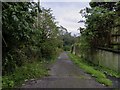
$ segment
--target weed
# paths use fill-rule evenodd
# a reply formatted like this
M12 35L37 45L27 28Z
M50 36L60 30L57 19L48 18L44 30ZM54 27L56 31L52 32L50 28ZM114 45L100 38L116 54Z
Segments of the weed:
M74 54L69 53L69 55L72 61L85 71L85 72L90 74L94 77L95 77L97 81L101 83L106 85L107 86L111 86L112 85L112 81L106 78L106 75L102 72L98 70L97 70L93 67L89 65L83 61L82 62L82 58L81 60L78 56L72 55Z
M12 74L7 76L3 76L2 79L2 87L5 88L12 88L16 86L16 85L20 85L24 82L30 79L34 79L39 78L43 76L47 76L48 74L48 72L46 71L48 71L44 65L45 64L38 61L37 62L29 63L28 63L21 67L17 68L15 72Z

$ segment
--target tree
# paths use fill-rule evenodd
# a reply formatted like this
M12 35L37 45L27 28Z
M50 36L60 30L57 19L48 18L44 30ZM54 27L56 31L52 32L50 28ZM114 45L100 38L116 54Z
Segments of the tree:
M38 3L28 2L3 2L2 7L2 25L3 33L2 31L3 39L3 53L2 62L3 75L11 73L15 71L16 67L20 67L21 66L25 63L33 62L33 61L37 60L38 57L40 61L44 59L49 60L55 56L57 52L58 48L61 44L61 40L58 40L59 36L59 29L56 24L55 19L51 13L51 9L46 9L39 7ZM54 40L54 44L53 42Z
M91 47L98 47L96 46L101 47L101 46L104 47L110 47L110 43L111 39L110 37L111 35L111 31L114 26L114 21L116 17L116 14L114 10L115 7L111 7L110 5L115 6L115 2L107 3L109 2L90 2L91 10L89 7L80 12L83 13L83 11L84 11L85 14L84 13L84 17L86 17L87 18L85 24L86 22L86 26L87 28L83 31L87 33L85 34L90 37L90 43ZM87 12L85 12L84 10L87 10L85 11Z
M116 25L120 25L115 23L119 22L119 15L118 17L119 11L118 13L119 7L119 2L91 2L89 3L91 7L92 8L86 8L81 10L80 12L82 16L86 18L86 20L85 24L86 28L84 29L80 28L81 35L80 38L80 46L81 50L80 48L82 54L86 56L87 55L86 53L92 54L90 53L93 52L96 48L100 47L109 48L114 48L111 45L111 35L113 31L116 26Z
M2 5L2 27L3 43L2 47L3 51L3 55L2 59L3 65L3 73L8 72L14 71L16 65L21 66L23 61L22 58L22 56L24 55L24 51L23 53L22 48L26 47L31 41L31 36L32 36L34 31L33 29L33 25L35 18L38 15L36 14L37 8L37 3L27 2L9 2L3 2ZM18 54L19 58L17 59L16 60Z
M40 45L42 56L44 58L52 59L50 58L54 56L56 52L56 48L58 48L59 44L60 44L58 38L59 31L57 26L56 23L57 22L54 22L55 19L51 13L51 9L46 9L42 8L42 13L38 14L38 28L41 32L41 33L38 40L41 42L39 43ZM53 42L54 40L54 44Z
M72 33L69 33L65 27L61 26L59 27L60 35L60 36L63 41L63 48L66 52L66 50L70 50L72 45L75 43L75 37L70 34Z

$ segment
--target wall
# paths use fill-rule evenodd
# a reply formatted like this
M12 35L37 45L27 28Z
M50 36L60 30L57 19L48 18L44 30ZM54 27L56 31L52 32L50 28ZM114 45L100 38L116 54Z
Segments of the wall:
M89 60L95 64L106 67L113 70L120 72L120 53L116 52L115 52L108 50L97 49L94 53L92 53L87 57L91 58Z
M85 59L97 65L103 66L118 72L120 72L120 50L115 51L115 50L110 49L100 48L93 50L90 52L84 55L85 54L80 53L80 48L76 46L75 45L72 53L77 55L80 56L84 56L82 57L87 58Z

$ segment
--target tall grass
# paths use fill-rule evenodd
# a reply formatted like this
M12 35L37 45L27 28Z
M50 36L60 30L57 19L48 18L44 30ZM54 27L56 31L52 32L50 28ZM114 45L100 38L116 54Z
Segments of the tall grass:
M37 62L29 63L28 63L21 67L18 67L14 73L10 75L6 76L3 76L2 79L2 88L12 88L18 86L16 85L20 85L24 82L30 79L42 78L40 77L48 75L47 69L44 65L45 62L35 61Z

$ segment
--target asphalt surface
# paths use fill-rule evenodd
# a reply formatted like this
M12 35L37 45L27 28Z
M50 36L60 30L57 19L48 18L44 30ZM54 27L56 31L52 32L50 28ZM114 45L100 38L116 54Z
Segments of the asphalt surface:
M42 78L43 79L33 80L29 81L25 83L26 84L21 87L22 88L105 88L107 87L101 84L96 81L95 80L95 79L88 74L83 71L83 70L79 68L75 65L73 63L69 58L66 52L62 52L64 53L61 53L57 60L55 64L51 67L49 72L50 76Z

